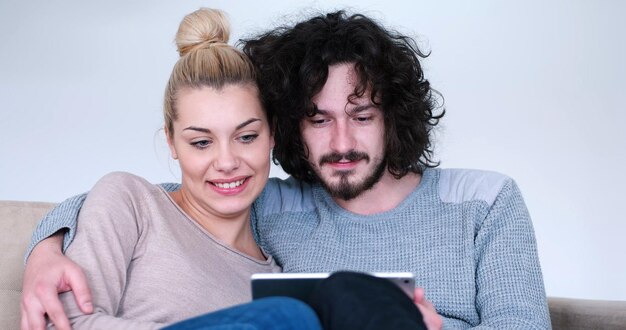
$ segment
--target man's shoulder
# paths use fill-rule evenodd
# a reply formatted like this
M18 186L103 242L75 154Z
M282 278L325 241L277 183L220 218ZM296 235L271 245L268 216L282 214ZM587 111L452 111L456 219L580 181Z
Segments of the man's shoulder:
M438 189L441 200L445 202L454 203L460 203L479 200L483 201L490 205L494 202L496 198L504 186L513 181L510 177L501 173L492 171L472 169L438 169L439 173Z
M288 178L283 178L273 177L269 178L268 181L267 186L276 189L283 189L287 190L292 189L305 189L311 185L305 182L300 181L291 176L286 177Z
M263 210L263 214L267 215L272 213L308 211L315 208L313 198L314 200L313 188L311 184L297 180L291 176L285 179L275 178L270 178L260 198L259 203Z

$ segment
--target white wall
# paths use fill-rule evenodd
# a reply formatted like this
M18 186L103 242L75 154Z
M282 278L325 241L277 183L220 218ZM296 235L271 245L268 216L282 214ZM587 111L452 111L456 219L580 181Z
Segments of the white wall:
M177 181L176 164L170 161L160 131L162 90L177 55L172 40L181 17L201 6L219 7L230 13L234 40L283 22L286 16L308 7L327 9L350 7L384 21L387 25L417 37L433 54L425 63L427 77L445 97L447 112L436 146L443 166L491 169L513 176L521 187L533 218L548 295L605 299L626 299L626 239L625 158L626 140L623 92L626 80L626 20L626 3L621 1L415 1L311 1L292 6L291 1L38 1L0 1L0 199L58 201L88 189L103 173L122 169L142 175L155 182Z

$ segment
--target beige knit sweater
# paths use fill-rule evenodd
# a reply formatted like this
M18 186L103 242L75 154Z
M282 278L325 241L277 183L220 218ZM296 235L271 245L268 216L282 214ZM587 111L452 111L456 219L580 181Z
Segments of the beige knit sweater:
M71 292L62 294L61 298L74 329L154 329L187 318L237 304L249 301L251 297L249 280L251 274L259 272L280 272L279 268L271 257L264 261L257 260L241 253L220 242L191 219L174 203L165 191L141 178L125 173L112 173L100 180L90 193L80 212L76 237L66 254L85 270L92 292L95 313L86 316L78 309Z

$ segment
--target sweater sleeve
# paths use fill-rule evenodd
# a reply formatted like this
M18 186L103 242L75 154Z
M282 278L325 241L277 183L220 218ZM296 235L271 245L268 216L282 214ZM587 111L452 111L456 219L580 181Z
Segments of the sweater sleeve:
M135 248L142 235L145 221L139 216L146 193L135 183L139 180L130 179L130 175L122 173L113 173L102 178L94 187L85 200L77 220L81 223L77 228L73 242L66 252L69 257L83 268L92 292L94 310L93 314L83 314L75 303L71 292L64 293L60 297L73 329L154 329L164 325L150 322L117 318L124 295L128 270L135 253Z
M482 321L476 329L550 329L550 322L546 296L538 256L535 237L530 217L520 192L514 181L510 180L503 186L478 230L475 240L476 252L476 307Z
M80 209L83 204L87 194L85 193L67 199L55 207L50 211L41 219L32 235L30 243L26 251L25 258L25 262L26 262L34 247L40 242L46 238L61 230L66 229L62 249L65 251L73 239L76 227L76 220Z
M73 241L77 225L77 219L82 206L87 196L87 192L64 200L49 212L41 219L32 235L30 243L26 251L24 262L26 262L33 249L38 243L61 230L66 230L64 236L62 249L64 253ZM176 183L164 183L160 185L168 192L179 190L180 185Z

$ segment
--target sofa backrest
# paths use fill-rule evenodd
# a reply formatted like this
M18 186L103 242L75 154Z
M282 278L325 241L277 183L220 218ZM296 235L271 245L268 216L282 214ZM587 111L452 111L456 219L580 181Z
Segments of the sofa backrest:
M19 329L20 315L20 306L24 253L30 241L33 230L38 222L55 204L40 202L0 201L0 330L8 330ZM549 297L549 304L553 330L568 329L626 329L626 301L605 301L563 298Z
M23 259L33 231L37 223L55 204L51 203L15 201L0 201L0 329L6 330L19 329L20 315L20 304L23 269Z

